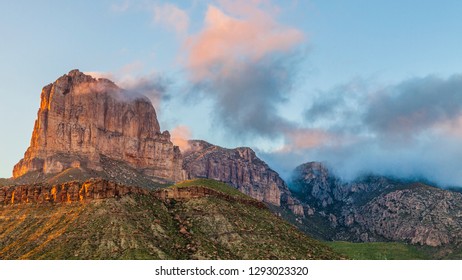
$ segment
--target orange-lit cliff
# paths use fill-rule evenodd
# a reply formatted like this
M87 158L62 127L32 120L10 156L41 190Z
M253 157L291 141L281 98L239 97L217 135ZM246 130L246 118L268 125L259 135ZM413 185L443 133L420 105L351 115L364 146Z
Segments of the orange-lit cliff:
M126 92L107 79L96 79L77 70L74 70L59 78L55 82L44 87L41 94L41 102L30 145L21 161L14 167L13 176L17 178L29 172L35 171L45 174L59 173L69 168L82 168L99 171L103 170L101 156L124 162L148 175L169 181L179 181L185 179L185 172L182 168L181 154L178 148L172 144L168 131L161 132L154 108L147 97Z

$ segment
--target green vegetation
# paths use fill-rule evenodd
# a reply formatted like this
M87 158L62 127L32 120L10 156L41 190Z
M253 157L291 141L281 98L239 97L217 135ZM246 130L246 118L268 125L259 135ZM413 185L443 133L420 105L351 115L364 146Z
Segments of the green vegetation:
M209 179L192 179L194 180L189 180L181 182L171 187L175 187L182 188L180 187L201 186L206 187L223 193L237 197L250 199L251 198L242 193L238 190L226 184L215 180Z
M179 200L170 199L163 201L150 194L144 195L127 195L119 199L115 198L82 202L55 204L27 204L0 207L0 255L0 259L338 259L343 257L324 244L305 235L292 225L282 220L267 209L244 201L253 200L228 185L209 180L195 180L181 183L175 187L199 185L228 194L246 198L237 200L224 196L207 195L203 197Z
M431 259L433 258L430 252L430 248L412 245L396 242L380 242L360 243L356 243L340 241L333 242L327 242L325 243L337 252L346 256L351 259L362 260L420 260Z

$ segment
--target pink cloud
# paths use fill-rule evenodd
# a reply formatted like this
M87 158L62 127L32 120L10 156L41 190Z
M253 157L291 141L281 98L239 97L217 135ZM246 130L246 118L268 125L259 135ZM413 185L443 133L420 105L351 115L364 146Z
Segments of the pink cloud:
M114 76L110 73L106 72L90 71L87 71L83 73L90 76L91 76L96 79L98 79L103 78L112 80Z
M194 80L199 80L215 73L217 70L224 71L240 61L248 61L253 62L257 61L266 55L276 52L285 52L291 50L295 45L303 40L304 35L300 30L293 28L284 26L275 21L273 14L261 8L261 1L237 1L234 5L230 5L228 1L222 1L223 7L229 9L235 16L230 15L226 13L221 9L212 5L208 7L205 18L205 25L202 31L189 37L186 42L186 46L188 51L187 65L192 71Z
M285 137L287 142L284 146L279 152L289 152L299 150L303 150L316 148L327 145L332 142L332 135L324 131L317 129L300 129L296 129L287 131Z
M305 150L315 149L325 147L338 147L354 145L364 140L366 138L356 135L330 132L322 129L314 128L289 128L284 131L285 145L276 152L282 153L299 152Z
M174 145L178 146L182 152L184 152L190 149L190 144L189 146L188 140L191 139L192 134L190 129L186 126L182 125L180 125L176 127L171 131L171 141L172 141Z
M437 134L440 138L445 138L449 137L454 138L462 138L462 116L460 115L450 119L441 121L436 123L432 128L432 132Z

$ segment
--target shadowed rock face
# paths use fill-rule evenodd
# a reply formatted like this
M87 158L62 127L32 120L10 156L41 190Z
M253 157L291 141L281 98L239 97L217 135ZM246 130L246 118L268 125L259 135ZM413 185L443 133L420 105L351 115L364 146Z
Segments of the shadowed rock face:
M274 171L264 162L258 158L253 150L249 148L226 149L200 140L191 140L189 143L189 149L184 154L184 168L188 173L190 178L207 178L216 180L227 183L235 187L244 193L260 201L263 201L276 206L286 206L294 213L298 215L303 215L303 209L298 201L293 198L285 182L279 177L278 173Z
M181 154L178 148L172 144L168 131L161 133L155 110L150 101L145 96L130 94L119 88L112 82L106 79L95 79L75 69L52 83L44 87L41 94L41 102L30 145L23 158L14 168L12 175L16 178L32 171L37 171L45 174L58 173L69 168L76 168L81 167L99 171L103 170L101 155L125 162L147 175L171 181L179 181L185 179L185 173L182 169L182 163Z

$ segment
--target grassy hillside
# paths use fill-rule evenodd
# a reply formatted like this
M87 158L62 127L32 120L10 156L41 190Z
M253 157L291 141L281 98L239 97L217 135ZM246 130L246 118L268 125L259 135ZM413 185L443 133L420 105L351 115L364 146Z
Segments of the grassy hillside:
M235 188L230 186L226 184L215 180L209 179L194 179L192 180L187 180L170 187L171 188L183 188L193 186L203 186L220 192L234 196L240 198L247 198L252 199Z
M349 257L350 259L361 260L419 260L432 259L435 257L430 253L431 247L416 246L395 242L382 242L360 243L356 243L340 241L336 241L334 242L327 242L325 243L339 253Z
M334 259L342 257L325 245L306 236L293 226L272 214L269 210L249 204L241 203L237 200L227 200L225 196L209 196L179 201L172 199L163 201L151 195L131 195L116 199L96 200L84 203L53 204L43 205L31 204L0 207L0 258L5 259ZM252 200L231 187L211 180L196 180L182 183L170 188L183 188L193 185L201 185L229 195Z

